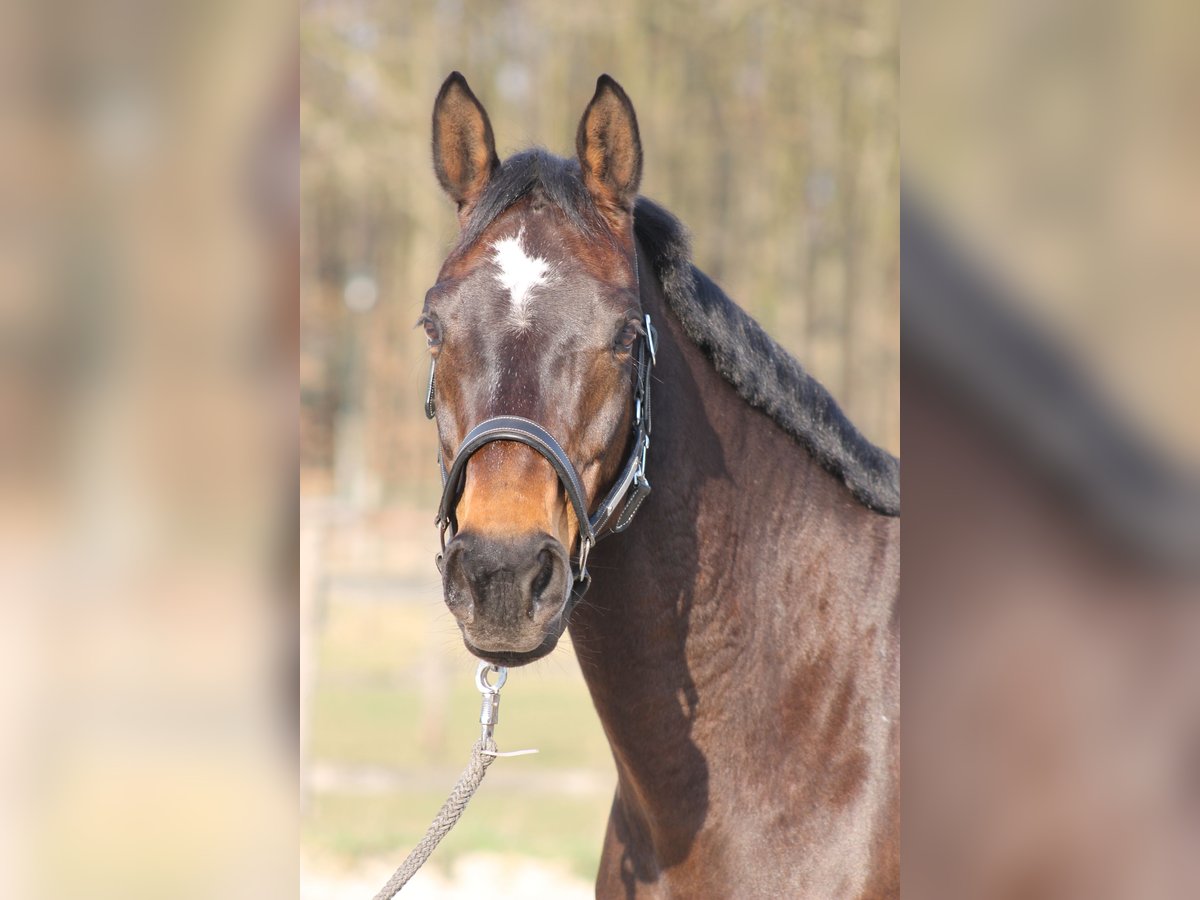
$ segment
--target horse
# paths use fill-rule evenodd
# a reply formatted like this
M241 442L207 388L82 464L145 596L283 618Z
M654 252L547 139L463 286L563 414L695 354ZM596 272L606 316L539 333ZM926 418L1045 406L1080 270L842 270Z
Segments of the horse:
M638 194L643 157L634 106L616 80L602 75L578 125L574 160L533 148L499 161L490 117L457 71L443 83L432 110L435 176L457 207L459 233L420 314L431 356L426 413L436 421L445 490L439 510L443 595L470 654L496 665L521 666L549 654L567 629L615 761L617 781L596 884L598 898L894 897L899 890L899 462L859 434L827 391L692 263L686 230L669 212Z

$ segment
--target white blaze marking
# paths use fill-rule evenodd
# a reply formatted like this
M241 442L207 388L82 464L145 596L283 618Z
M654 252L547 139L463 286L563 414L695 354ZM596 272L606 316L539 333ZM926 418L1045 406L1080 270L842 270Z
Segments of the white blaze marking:
M528 308L533 289L548 282L550 272L549 261L527 254L522 242L523 229L514 236L494 242L492 260L500 268L495 278L509 291L512 307L509 319L515 327L523 329L532 325Z

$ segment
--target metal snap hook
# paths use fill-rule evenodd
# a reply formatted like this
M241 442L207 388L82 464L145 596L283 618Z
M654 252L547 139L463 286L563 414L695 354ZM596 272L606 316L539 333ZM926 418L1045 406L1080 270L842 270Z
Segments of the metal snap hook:
M482 696L481 709L479 719L481 727L481 741L486 748L493 739L494 728L498 721L498 711L500 699L500 691L507 679L507 667L481 662L476 671L476 685ZM489 672L494 672L498 678L494 684L490 684L487 679Z

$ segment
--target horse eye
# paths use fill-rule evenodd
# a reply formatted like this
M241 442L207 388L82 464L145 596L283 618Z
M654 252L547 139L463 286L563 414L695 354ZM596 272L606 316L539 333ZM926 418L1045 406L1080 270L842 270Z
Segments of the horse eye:
M441 337L440 330L436 322L430 318L423 318L422 323L427 339L429 347L436 347L441 341Z
M617 348L622 351L630 351L634 343L641 332L640 322L635 321L631 321L626 323L617 340Z

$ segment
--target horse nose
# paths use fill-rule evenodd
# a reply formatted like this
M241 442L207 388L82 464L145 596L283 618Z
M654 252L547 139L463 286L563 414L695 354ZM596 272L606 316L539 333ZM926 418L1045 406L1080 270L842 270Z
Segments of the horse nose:
M498 539L463 531L451 541L446 550L442 565L447 605L460 622L479 626L481 619L493 627L515 626L531 620L536 624L546 624L565 604L570 569L566 550L559 541L541 532L517 538Z

